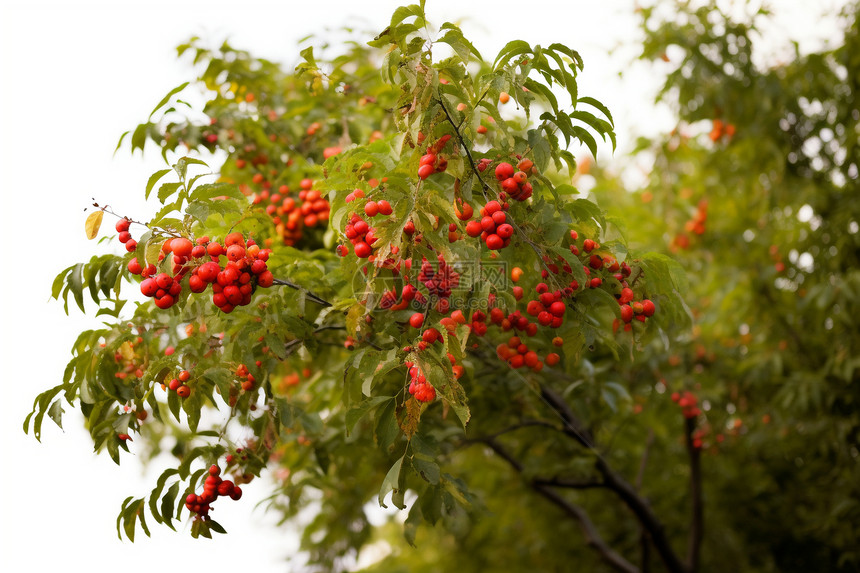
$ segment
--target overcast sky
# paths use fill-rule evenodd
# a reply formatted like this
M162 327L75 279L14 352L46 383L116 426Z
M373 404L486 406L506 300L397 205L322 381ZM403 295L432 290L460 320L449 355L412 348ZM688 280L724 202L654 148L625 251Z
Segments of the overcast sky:
M274 518L253 506L268 493L266 479L247 485L242 501L218 504L218 519L231 533L213 540L194 541L183 526L177 534L150 521L153 540L142 536L133 544L116 538L115 518L124 497L147 495L162 466L145 473L130 455L119 468L106 456L95 456L77 411L67 408L63 432L46 419L41 444L20 429L37 393L60 383L71 345L79 331L99 325L73 308L69 317L49 296L52 279L62 269L110 248L86 241L83 230L84 208L94 199L130 214L152 212L141 200L148 175L163 166L159 155L129 157L126 149L112 156L119 135L142 121L166 92L192 77L187 62L176 61L174 47L194 33L217 42L229 36L233 45L271 59L295 63L298 38L345 24L379 32L399 1L321 2L205 1L4 1L0 10L0 235L4 243L0 282L0 325L3 404L0 416L0 569L7 571L52 571L84 565L93 573L117 568L130 573L217 565L223 572L251 566L256 573L289 571L282 560L298 547L294 533L273 528ZM654 110L650 100L658 76L647 68L628 65L635 51L634 1L583 1L475 2L428 0L427 9L431 22L460 21L466 35L487 58L494 54L511 38L547 45L558 41L579 50L585 61L579 92L607 103L616 118L620 152L630 147L634 128L647 132L671 127L669 114ZM789 35L811 49L831 33L832 21L818 20L822 8L831 9L838 1L779 0L772 4L780 19L768 31L778 46Z

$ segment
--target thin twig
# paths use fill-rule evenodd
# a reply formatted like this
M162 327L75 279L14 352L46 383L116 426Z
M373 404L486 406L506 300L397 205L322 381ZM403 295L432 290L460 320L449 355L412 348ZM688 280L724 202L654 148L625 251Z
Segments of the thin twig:
M316 295L307 289L301 286L286 280L280 279L274 279L272 284L277 285L287 286L290 288L304 292L307 299L320 305L326 307L330 307L334 305L326 300Z

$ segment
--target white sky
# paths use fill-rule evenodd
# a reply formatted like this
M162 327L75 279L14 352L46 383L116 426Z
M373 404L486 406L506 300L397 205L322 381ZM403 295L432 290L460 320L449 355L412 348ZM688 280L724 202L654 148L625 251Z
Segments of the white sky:
M134 544L116 539L115 518L124 497L148 495L161 468L153 468L146 475L130 455L119 468L105 455L95 457L77 411L67 408L63 433L46 417L41 445L20 428L36 394L59 383L76 334L99 323L73 309L69 318L49 296L52 279L61 269L105 251L83 236L84 209L94 198L130 215L152 212L141 200L148 175L163 166L159 154L129 158L127 148L112 156L119 135L139 123L167 91L192 77L186 64L176 61L174 47L194 33L217 40L230 36L232 45L269 58L293 63L297 55L296 41L305 35L346 24L379 32L399 1L294 3L254 1L24 1L6 0L0 7L0 139L0 235L6 244L0 280L0 347L4 390L0 424L0 569L8 571L51 571L81 565L96 573L116 567L131 573L216 565L221 571L252 567L258 573L289 571L281 560L297 548L295 535L273 527L274 518L253 506L269 493L265 478L246 486L242 501L218 503L217 518L231 533L211 540L194 541L186 531L175 533L150 521L153 540L140 535ZM632 0L588 1L473 2L429 0L426 7L432 23L460 20L465 33L486 57L491 57L511 38L535 43L562 42L579 51L586 62L579 93L599 98L614 112L620 151L630 147L632 125L640 132L669 127L667 113L655 112L650 104L655 78L646 68L627 65L636 46L609 56L611 48L637 37ZM816 3L798 0L783 0L772 3L780 17L772 32L811 42L828 34L828 26L815 19L823 7L842 5L838 0Z

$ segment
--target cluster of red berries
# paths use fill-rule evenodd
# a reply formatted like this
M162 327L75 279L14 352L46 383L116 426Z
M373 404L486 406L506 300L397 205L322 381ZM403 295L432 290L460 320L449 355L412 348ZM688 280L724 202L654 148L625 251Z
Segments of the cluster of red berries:
M690 237L686 233L692 233L696 235L700 235L704 234L706 227L708 207L708 203L707 199L703 199L698 203L696 213L685 224L685 233L679 233L672 240L670 247L673 251L680 249L688 249L690 245Z
M354 252L358 258L367 258L371 256L373 249L372 245L377 241L373 228L363 219L357 214L353 214L350 222L346 225L344 233L346 237L353 245ZM340 256L346 256L349 252L347 245L338 245L337 251Z
M507 222L507 215L504 210L504 206L497 201L493 200L480 209L481 219L469 221L466 226L466 233L471 237L481 237L489 250L499 250L509 245L515 228Z
M421 157L417 173L420 179L425 179L434 173L439 172L444 172L447 168L448 163L446 158L439 155L440 151L451 138L451 135L445 134L435 144L427 148L427 153Z
M418 401L425 402L430 402L434 400L436 396L436 391L434 387L428 383L425 376L421 373L420 368L410 361L406 361L405 364L409 370L408 371L411 379L408 390Z
M167 386L170 391L175 391L180 398L187 398L191 392L190 388L186 383L191 379L191 374L186 369L179 372L176 378L171 379Z
M543 363L535 350L530 349L518 336L513 336L505 343L499 344L496 349L498 357L502 360L506 361L511 367L516 369L526 367L530 368L537 373L542 370L545 365L553 366L559 362L560 356L556 353L548 353Z
M120 242L124 244L128 252L133 252L137 247L137 241L132 238L129 231L130 223L130 219L124 218L118 221L115 226L116 231L119 233L118 238Z
M685 418L690 419L698 417L701 413L701 411L697 406L697 399L695 395L688 391L684 391L683 393L674 392L671 396L672 401L677 403L682 409L682 413Z
M202 517L207 517L211 508L211 504L220 496L224 496L229 497L234 500L239 500L242 496L242 491L240 487L235 485L231 480L224 480L219 477L221 470L217 465L212 465L209 469L209 474L204 482L204 489L202 494L198 495L191 493L186 497L185 505L188 510Z
M530 321L517 310L505 316L504 311L498 308L491 308L489 316L490 322L498 326L504 331L516 330L524 332L529 336L534 336L537 332L538 324ZM482 322L485 318L482 312L476 311L473 315L472 331L481 337L485 334L487 329L485 324L481 324L481 328L477 328L478 321ZM516 289L522 290L521 287L513 287Z
M562 327L563 321L563 317L566 311L566 304L561 300L563 295L562 291L549 292L549 287L544 283L540 283L536 286L535 290L538 295L538 299L532 300L527 304L526 312L530 315L536 317L538 321L542 326L556 328Z
M618 300L620 307L622 321L626 324L631 322L634 318L642 322L656 313L656 305L650 299L644 299L641 301L633 301L634 296L633 291L626 285L618 296Z
M166 273L159 273L158 275L144 279L141 284L141 292L146 296L154 298L154 302L157 307L163 310L170 308L178 300L178 296L181 292L182 288L180 281Z
M255 195L252 201L256 205L265 205L266 213L271 216L278 234L286 245L293 246L303 237L303 227L314 227L321 221L329 218L330 206L327 200L323 199L318 191L307 192L303 191L299 195L304 202L299 206L294 197L287 195L290 191L288 186L282 184L276 193L272 193L267 189Z
M245 364L239 364L236 370L236 376L242 379L241 386L244 391L249 391L253 389L255 385L256 379L249 371ZM259 360L258 363L259 366Z
M300 181L300 190L298 196L302 203L298 209L305 227L314 227L329 219L330 211L330 203L324 198L319 190L312 190L313 182L310 178L305 178Z
M223 245L217 242L209 242L207 236L198 240L199 246L212 259L194 268L189 279L189 287L193 293L202 293L211 283L213 292L213 304L223 312L229 313L237 306L243 306L250 303L252 294L257 286L268 288L274 284L274 276L268 269L266 262L272 252L268 249L261 249L252 239L246 242L242 233L235 232L227 235ZM229 260L222 268L219 262L220 256L225 256Z
M516 171L510 163L503 162L498 165L495 170L495 175L500 184L502 191L500 195L500 199L505 200L508 196L513 199L519 201L524 201L532 196L533 192L533 187L528 181L528 177L527 172L533 168L533 162L527 159L522 159L519 163Z

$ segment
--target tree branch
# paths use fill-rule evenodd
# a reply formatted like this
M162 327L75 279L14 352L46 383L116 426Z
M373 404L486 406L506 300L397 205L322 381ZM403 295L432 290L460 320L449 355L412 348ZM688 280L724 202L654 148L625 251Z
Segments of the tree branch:
M604 482L594 481L581 481L564 478L559 478L558 477L549 479L539 478L532 479L532 482L537 485L557 487L569 489L587 489L605 487Z
M575 440L588 449L594 449L593 437L589 431L582 427L575 415L563 398L553 390L547 386L540 386L540 397L560 416L564 422L564 433L575 439Z
M700 459L700 449L695 447L693 435L696 424L696 418L687 418L685 422L686 443L690 462L691 522L687 553L687 568L690 573L697 571L700 559L700 550L703 537L703 508Z
M616 494L634 514L640 523L647 531L668 571L672 573L688 573L685 566L673 549L662 524L653 512L648 504L624 478L614 472L607 461L596 451L591 433L583 428L564 399L548 387L541 387L541 395L545 402L553 408L566 423L566 433L585 447L596 453L596 468L603 477L605 486Z
M652 446L655 438L654 430L649 428L648 436L640 463L640 465L635 482L635 488L637 492L641 490L642 484L651 446ZM640 525L641 569L642 573L650 573L650 538L646 529Z
M329 307L334 306L329 302L316 295L307 289L301 286L286 280L278 279L274 279L273 284L278 285L287 286L296 290L303 291L307 299L325 307Z
M476 163L472 157L470 149L466 145L460 132L458 126L453 120L445 105L442 97L437 94L438 100L448 121L452 127L459 143L465 152L471 169L481 184L481 188L485 201L488 200L487 191L491 190L490 186L484 181L481 175L477 170Z
M608 546L596 529L585 510L569 501L542 480L528 480L528 485L536 492L553 503L569 516L574 518L578 522L583 533L587 544L599 553L600 557L609 565L619 571L627 573L638 573L638 569L632 564ZM491 438L471 440L486 444L500 457L506 461L517 473L523 474L523 465L496 441Z

